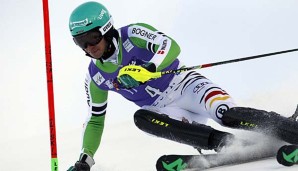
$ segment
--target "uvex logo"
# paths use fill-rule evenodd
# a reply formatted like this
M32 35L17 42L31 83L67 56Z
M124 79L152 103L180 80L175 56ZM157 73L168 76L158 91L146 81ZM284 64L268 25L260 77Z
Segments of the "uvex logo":
M103 17L106 12L107 14L107 11L103 9L102 9L98 17L99 20L100 18L100 21Z

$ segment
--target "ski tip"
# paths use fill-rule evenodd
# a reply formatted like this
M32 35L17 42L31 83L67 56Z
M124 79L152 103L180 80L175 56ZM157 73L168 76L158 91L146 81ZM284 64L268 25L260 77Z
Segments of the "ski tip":
M279 164L286 166L292 166L296 164L298 164L298 145L284 145L279 149L277 153L276 158Z
M189 159L190 161L193 156L194 155L163 155L157 160L156 167L157 171L181 171L188 168L188 165Z

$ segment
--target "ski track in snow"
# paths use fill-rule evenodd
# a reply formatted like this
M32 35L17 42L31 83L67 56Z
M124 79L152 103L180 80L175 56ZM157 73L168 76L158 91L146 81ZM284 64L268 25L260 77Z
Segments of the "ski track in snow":
M253 144L255 145L245 146L240 142L236 142L233 146L223 149L225 157L219 157L215 160L209 161L204 159L196 161L194 159L194 162L200 163L200 166L206 167L213 163L214 165L218 161L229 161L229 159L241 158L245 158L253 156L256 156L257 153L260 152L268 154L274 154L278 151L279 147L285 144L285 143L270 137L264 137L258 134L250 133L246 132L245 134L247 139L255 139L262 140L261 143ZM298 166L290 167L285 167L278 164L274 156L269 158L257 161L240 164L236 165L234 164L216 167L215 168L205 169L206 170L213 170L217 171L222 170L258 170L285 170L297 170ZM190 169L186 171L197 171L200 169Z
M298 166L289 167L285 167L281 165L278 164L275 158L271 158L265 160L253 162L243 164L226 166L219 167L210 169L206 169L206 171L245 171L284 171L294 171L298 170Z

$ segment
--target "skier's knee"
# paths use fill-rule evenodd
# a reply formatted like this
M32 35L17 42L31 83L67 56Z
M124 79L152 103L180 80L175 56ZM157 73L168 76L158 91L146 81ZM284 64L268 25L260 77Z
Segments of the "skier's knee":
M209 109L211 115L214 121L218 122L220 124L222 123L222 119L224 114L229 110L234 107L235 107L235 104L234 103L224 102L216 102L218 103L214 103L212 108Z

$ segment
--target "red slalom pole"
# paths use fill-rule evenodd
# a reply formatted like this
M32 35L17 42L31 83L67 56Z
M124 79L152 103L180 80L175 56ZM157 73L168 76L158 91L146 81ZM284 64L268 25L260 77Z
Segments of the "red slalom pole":
M44 31L45 49L46 67L47 81L48 99L49 119L50 138L51 152L51 171L58 171L58 161L57 154L56 133L55 119L54 100L53 81L52 68L51 49L50 28L49 15L48 0L43 0L43 7L44 27Z

